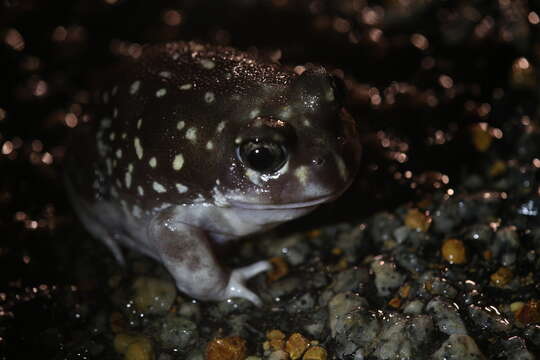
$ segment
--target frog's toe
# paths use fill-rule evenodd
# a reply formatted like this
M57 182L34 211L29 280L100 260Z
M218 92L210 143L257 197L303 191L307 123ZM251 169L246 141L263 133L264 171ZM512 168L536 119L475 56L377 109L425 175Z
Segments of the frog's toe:
M267 261L260 261L250 265L236 269L233 272L240 274L243 279L249 279L259 274L259 273L267 271L271 269L272 265Z
M230 277L225 296L226 298L239 297L247 299L259 307L262 305L262 302L258 295L257 295L245 286L245 281L250 278L262 272L269 270L272 266L266 261L261 261L251 265L233 270Z

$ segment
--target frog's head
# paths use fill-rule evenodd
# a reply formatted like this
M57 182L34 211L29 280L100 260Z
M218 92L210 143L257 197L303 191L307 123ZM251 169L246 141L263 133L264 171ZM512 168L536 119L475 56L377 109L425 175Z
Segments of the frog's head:
M311 208L317 205L334 199L345 191L352 181L359 167L360 145L355 122L343 106L343 92L338 79L331 76L321 67L313 67L294 77L288 85L283 87L266 89L263 95L254 93L249 105L249 116L235 128L230 147L230 163L225 175L222 174L220 187L228 203L235 207L246 209L276 209Z

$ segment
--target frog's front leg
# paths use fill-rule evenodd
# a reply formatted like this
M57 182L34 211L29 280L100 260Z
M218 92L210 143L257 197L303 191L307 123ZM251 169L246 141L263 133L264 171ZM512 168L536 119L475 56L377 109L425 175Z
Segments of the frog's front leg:
M195 227L181 223L177 223L159 216L151 224L149 234L150 238L155 244L159 255L163 263L171 273L176 282L177 287L183 292L195 298L203 300L222 300L234 297L241 297L249 300L258 306L262 305L259 297L245 286L245 281L261 272L269 270L271 266L266 260L258 262L246 267L237 269L229 273L223 270L217 261L211 249L208 236L204 231Z

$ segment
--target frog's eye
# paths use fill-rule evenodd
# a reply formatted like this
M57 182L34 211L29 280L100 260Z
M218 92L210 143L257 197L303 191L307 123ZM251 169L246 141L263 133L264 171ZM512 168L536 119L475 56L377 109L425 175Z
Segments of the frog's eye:
M272 173L278 171L285 163L287 159L287 150L280 144L275 142L254 138L256 139L251 139L244 142L238 147L237 151L239 159L250 169L263 173Z

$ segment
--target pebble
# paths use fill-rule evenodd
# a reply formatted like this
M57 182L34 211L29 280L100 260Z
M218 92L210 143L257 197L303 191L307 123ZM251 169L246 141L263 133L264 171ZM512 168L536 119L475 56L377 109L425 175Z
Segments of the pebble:
M409 209L405 217L404 221L406 226L413 230L425 232L429 229L432 221L431 217L417 209Z
M440 298L432 299L427 305L426 310L431 313L439 330L448 335L459 334L467 335L467 331L463 321L460 316L455 305L448 302Z
M161 345L166 348L184 349L197 342L198 338L198 331L195 323L183 317L172 314L168 314L164 319L160 321L159 338L161 341Z
M442 245L441 249L441 253L444 260L451 264L464 264L466 261L466 250L462 240L451 238L445 240Z
M485 356L480 351L475 341L470 336L459 334L451 334L448 338L432 356L432 360L486 360Z
M133 288L135 293L133 298L136 308L141 312L149 314L162 314L167 312L172 305L176 297L176 288L173 281L149 277L139 277L134 281Z
M378 292L379 296L387 296L393 293L392 291L400 287L405 279L405 276L400 273L397 269L395 263L378 257L375 258L370 267L373 272L375 276L374 282Z
M218 338L214 339L207 344L206 353L206 360L244 360L246 356L247 349L246 348L246 342L244 339L237 336L231 336L224 338Z
M285 345L285 349L289 355L292 360L296 360L300 358L304 353L309 345L309 341L303 336L299 333L293 333L288 339Z
M515 317L520 323L525 325L534 324L540 323L540 300L532 299L527 302L523 304L523 306L518 307L514 313Z
M266 338L269 340L265 343L265 347L266 349L279 350L283 350L285 346L285 334L281 331L276 329L270 331L266 333Z
M120 333L115 336L114 341L114 347L118 353L124 354L124 360L151 360L154 358L152 344L149 338L141 335L133 335L125 333Z
M327 360L328 356L327 352L323 347L317 346L313 346L308 349L302 358L304 360Z
M505 267L501 267L494 273L490 276L491 283L495 286L502 288L506 286L513 278L513 272L509 269Z
M266 359L267 360L289 360L289 355L286 351L282 350L278 350L271 352Z
M330 327L330 329L334 338L338 333L343 333L347 328L346 324L348 319L347 316L354 311L366 308L368 304L366 299L350 292L340 293L334 296L328 304Z
M487 151L490 147L492 143L493 139L492 135L488 131L486 128L480 125L473 125L471 128L471 132L472 142L477 151L483 152Z
M289 267L287 263L283 257L275 257L269 260L273 267L272 270L271 270L267 272L267 276L268 282L274 282L282 278L287 275L289 271Z

